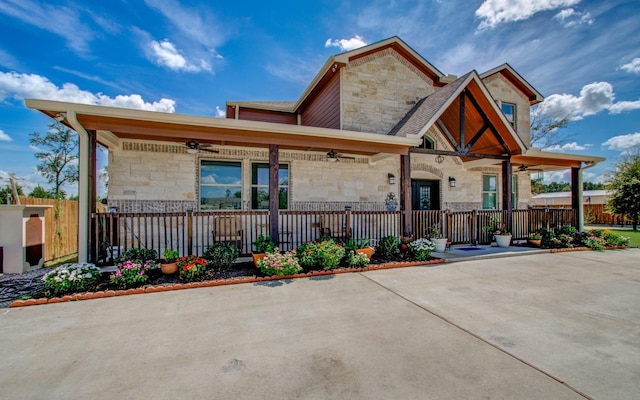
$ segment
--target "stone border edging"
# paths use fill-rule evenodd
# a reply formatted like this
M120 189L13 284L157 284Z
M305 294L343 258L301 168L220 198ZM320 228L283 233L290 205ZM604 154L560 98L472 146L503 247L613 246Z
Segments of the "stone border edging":
M214 280L198 282L178 283L167 285L148 286L136 288L120 290L111 290L81 293L59 297L18 300L13 301L9 307L13 308L45 304L52 304L64 302L95 299L101 298L160 292L205 287L221 286L248 283L252 283L290 279L302 278L360 272L437 264L443 264L445 260L440 258L435 260L425 261L395 262L382 264L377 264L362 268L349 268L330 270L323 270L291 275L281 276L260 277L254 276Z

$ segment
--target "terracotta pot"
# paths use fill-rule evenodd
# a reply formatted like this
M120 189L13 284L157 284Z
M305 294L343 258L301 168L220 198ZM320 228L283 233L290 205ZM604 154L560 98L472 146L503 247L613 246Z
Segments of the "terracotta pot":
M175 274L178 270L178 264L174 262L175 263L161 264L163 263L160 264L161 270L164 274L169 275Z
M373 247L366 247L368 248L364 248L355 250L356 254L365 254L369 260L370 259L371 259L373 252Z
M528 239L528 243L533 246L536 247L540 247L541 245L541 239Z
M408 244L403 243L402 242L399 246L400 251L407 252L409 248Z
M266 253L253 253L252 251L251 255L252 254L253 263L255 267L258 267L258 261L266 256Z

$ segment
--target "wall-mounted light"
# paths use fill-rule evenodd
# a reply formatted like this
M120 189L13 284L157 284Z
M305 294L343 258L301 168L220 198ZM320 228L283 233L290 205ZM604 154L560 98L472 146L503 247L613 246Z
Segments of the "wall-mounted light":
M449 177L449 186L452 187L456 187L456 179L453 177Z
M395 184L395 175L390 173L388 175L388 183L391 185Z

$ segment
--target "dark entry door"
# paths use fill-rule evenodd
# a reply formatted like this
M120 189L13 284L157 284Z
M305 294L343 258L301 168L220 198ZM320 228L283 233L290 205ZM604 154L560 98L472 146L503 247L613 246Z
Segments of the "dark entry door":
M440 206L439 185L439 181L421 180L412 180L412 206L413 210L439 210Z

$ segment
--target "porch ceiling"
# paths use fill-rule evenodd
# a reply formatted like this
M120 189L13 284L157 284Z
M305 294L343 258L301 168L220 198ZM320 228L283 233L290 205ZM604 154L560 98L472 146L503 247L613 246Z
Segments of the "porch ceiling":
M36 109L54 119L59 113L74 112L78 121L85 129L110 132L119 139L132 139L156 141L186 142L192 139L205 143L221 145L257 147L267 147L271 144L278 144L281 149L327 151L331 149L341 152L370 156L382 153L397 154L408 154L409 148L420 143L418 138L400 138L368 133L303 126L217 118L126 109L42 100L27 99L25 102L28 108ZM110 143L103 143L108 147Z

